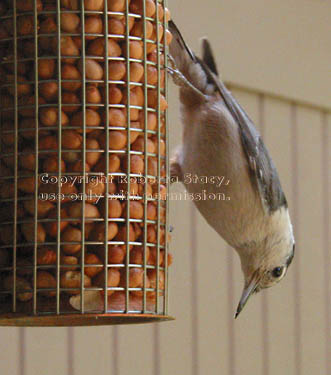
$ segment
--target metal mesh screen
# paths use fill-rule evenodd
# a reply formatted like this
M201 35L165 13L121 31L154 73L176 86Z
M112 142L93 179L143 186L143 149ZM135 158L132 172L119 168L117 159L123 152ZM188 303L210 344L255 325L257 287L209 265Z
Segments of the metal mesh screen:
M88 324L100 322L127 322L126 318L143 319L166 318L168 311L168 266L172 259L168 251L168 149L166 59L165 48L172 38L166 27L170 16L164 1L140 0L36 0L14 0L0 5L0 113L1 117L0 226L0 311L4 324Z

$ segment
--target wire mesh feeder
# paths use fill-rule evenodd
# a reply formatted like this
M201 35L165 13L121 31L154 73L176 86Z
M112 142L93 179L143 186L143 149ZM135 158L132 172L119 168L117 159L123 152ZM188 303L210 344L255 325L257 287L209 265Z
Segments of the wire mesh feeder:
M0 89L1 141L0 200L0 325L43 325L47 326L113 324L168 320L168 268L172 259L168 251L168 202L166 195L169 181L166 82L166 45L170 43L171 35L166 28L169 15L165 1L143 0L13 0L0 2Z

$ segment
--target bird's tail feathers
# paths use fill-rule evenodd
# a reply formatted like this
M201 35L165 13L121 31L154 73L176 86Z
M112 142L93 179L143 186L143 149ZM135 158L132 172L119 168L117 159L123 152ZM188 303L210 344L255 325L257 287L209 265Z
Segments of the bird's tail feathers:
M203 46L206 61L199 59L191 50L186 43L182 35L176 25L173 21L169 21L169 29L173 36L172 42L169 47L169 52L175 63L177 68L192 85L204 94L210 94L211 88L210 79L211 72L217 74L216 64L208 41L205 39Z
M194 54L187 45L181 33L174 22L170 19L168 26L169 30L172 34L173 38L171 43L169 47L169 51L171 56L174 60L176 64L177 69L183 74L188 70L188 66L192 64L192 62L196 62L196 58Z

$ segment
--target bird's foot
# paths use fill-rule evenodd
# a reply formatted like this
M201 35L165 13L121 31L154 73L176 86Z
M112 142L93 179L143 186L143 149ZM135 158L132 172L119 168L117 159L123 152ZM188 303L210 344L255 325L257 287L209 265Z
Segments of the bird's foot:
M171 66L168 66L167 69L168 73L172 76L173 82L178 86L182 88L184 88L194 92L198 97L204 100L205 100L205 97L203 93L195 87L192 83L188 81L186 77L178 70L175 62L171 55L168 55L168 60Z
M169 54L167 54L167 58L171 68L174 70L178 71L178 69L175 61L173 57Z
M180 182L183 181L183 177L181 167L178 162L174 161L170 163L170 183Z

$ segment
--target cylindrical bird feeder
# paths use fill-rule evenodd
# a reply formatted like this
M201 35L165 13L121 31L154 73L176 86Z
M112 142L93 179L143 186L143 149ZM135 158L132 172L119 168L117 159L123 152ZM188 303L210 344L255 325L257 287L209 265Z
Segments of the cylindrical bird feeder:
M0 152L0 325L47 326L116 324L168 320L168 268L172 259L168 251L168 206L167 193L169 181L166 70L166 47L172 36L166 29L170 14L163 0L7 0L0 3Z

